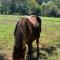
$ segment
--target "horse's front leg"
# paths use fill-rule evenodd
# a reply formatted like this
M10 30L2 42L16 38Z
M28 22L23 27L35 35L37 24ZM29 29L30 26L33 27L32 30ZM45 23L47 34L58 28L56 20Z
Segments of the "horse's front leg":
M37 49L37 60L39 60L39 38L36 39Z

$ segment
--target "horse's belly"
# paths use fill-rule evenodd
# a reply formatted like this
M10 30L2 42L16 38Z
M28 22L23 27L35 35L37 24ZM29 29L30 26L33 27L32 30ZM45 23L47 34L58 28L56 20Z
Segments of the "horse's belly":
M35 27L32 29L31 27L31 30L25 30L24 35L25 35L24 38L24 43L26 44L35 40L36 40L39 34L39 27Z

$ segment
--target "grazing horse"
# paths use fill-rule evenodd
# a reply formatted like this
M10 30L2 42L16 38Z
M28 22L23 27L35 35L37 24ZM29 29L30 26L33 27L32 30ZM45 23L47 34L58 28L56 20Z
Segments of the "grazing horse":
M36 40L37 46L37 57L39 54L39 41L41 29L41 20L38 16L32 15L23 17L17 22L14 33L15 43L13 51L13 60L26 60L24 59L25 55L26 45L27 43L28 47L29 60L31 60L31 55L32 43L35 39ZM38 60L38 59L37 58L37 60Z

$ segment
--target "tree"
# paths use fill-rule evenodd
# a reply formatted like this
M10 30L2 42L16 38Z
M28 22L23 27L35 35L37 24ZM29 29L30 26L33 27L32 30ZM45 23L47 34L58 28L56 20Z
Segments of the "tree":
M9 8L8 11L9 9L9 14L14 14L16 11L16 5L15 0L11 0L11 1L8 7Z
M47 12L48 16L55 16L56 17L58 12L58 8L54 3L54 2L49 1L47 4Z
M43 2L41 6L42 10L41 9L42 14L40 15L44 16L47 16L47 6L45 2Z
M59 9L60 7L60 0L52 0L56 6L58 6Z
M7 0L2 0L0 4L2 4L0 6L0 10L1 14L6 14L7 12Z
M27 6L28 4L29 13L28 14L40 15L41 15L41 11L40 6L36 1L37 0L30 0L29 2L28 0Z
M60 0L0 0L0 13L3 14L15 14L26 15L30 15L31 14L36 15L49 16L53 16L57 17L60 16Z

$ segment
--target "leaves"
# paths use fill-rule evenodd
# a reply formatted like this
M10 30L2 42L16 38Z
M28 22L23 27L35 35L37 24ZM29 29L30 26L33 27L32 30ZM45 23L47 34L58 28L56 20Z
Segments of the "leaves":
M33 14L34 15L48 16L59 17L60 17L60 0L0 0L0 14L14 14L27 15Z

